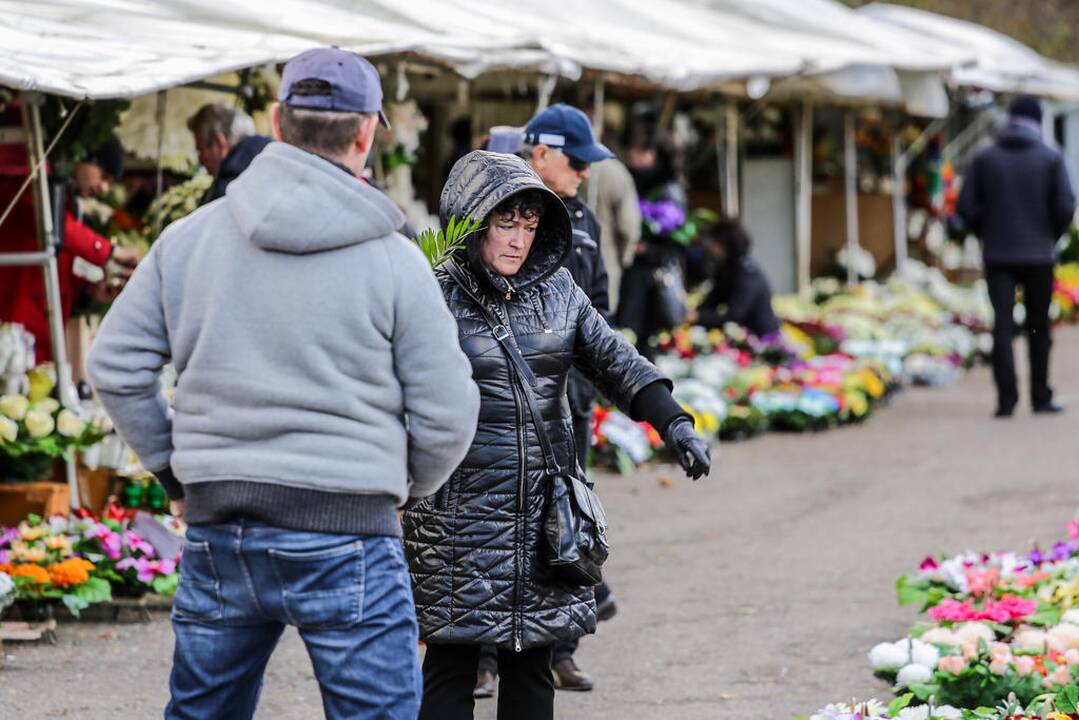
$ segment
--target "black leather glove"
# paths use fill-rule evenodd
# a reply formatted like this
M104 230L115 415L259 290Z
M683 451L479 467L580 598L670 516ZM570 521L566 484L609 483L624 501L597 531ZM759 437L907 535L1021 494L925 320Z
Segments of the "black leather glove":
M707 443L695 432L692 421L685 417L679 417L670 422L664 433L664 438L667 448L676 455L687 476L695 480L704 475L708 475L710 470L710 455Z

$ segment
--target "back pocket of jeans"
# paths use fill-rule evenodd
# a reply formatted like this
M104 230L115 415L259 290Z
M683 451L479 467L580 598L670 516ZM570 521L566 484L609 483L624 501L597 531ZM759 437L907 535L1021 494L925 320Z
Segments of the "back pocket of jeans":
M220 580L207 542L196 542L188 541L184 543L180 566L181 579L173 603L174 614L180 617L197 620L216 620L222 617L222 603L220 593Z
M303 629L332 629L348 627L361 621L364 590L364 545L358 540L342 545L310 551L297 551L274 549L268 551L275 572L281 585L284 610L291 624Z

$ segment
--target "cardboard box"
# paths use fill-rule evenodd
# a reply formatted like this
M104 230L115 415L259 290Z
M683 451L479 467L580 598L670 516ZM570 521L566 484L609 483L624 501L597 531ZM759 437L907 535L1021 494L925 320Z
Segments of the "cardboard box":
M67 515L70 511L70 494L68 486L64 483L50 482L35 482L31 483L0 483L0 526L15 526L30 514L46 516L57 514Z

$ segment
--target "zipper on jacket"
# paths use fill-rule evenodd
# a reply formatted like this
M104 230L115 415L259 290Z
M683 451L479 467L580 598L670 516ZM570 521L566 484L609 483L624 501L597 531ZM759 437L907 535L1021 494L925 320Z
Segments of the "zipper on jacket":
M524 440L524 430L523 401L516 383L512 379L517 373L510 360L506 357L506 364L511 380L511 387L514 398L517 427L517 442L519 463L514 535L514 554L515 570L514 603L512 611L514 644L515 652L522 652L520 599L523 563L521 557L523 539L520 526L522 521L526 474L527 450ZM513 334L508 311L503 302L496 310L508 331Z
M504 278L505 282L509 289L505 294L505 300L510 300L516 291L512 284L508 278Z

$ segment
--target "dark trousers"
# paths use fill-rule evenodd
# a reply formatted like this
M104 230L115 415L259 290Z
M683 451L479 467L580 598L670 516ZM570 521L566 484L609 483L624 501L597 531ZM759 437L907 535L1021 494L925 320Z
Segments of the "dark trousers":
M1052 392L1048 384L1049 357L1051 345L1049 311L1052 295L1054 278L1052 265L990 265L985 268L989 295L994 312L992 363L998 395L998 406L1005 409L1013 407L1019 399L1014 363L1013 344L1015 329L1013 317L1016 289L1022 286L1026 315L1025 322L1030 364L1031 401L1034 406L1047 405L1052 399Z
M428 644L423 665L424 692L419 720L472 720L474 709L473 691L475 687L480 651L480 645ZM499 682L497 720L552 720L554 716L554 685L550 669L551 647L539 647L518 652L499 648L498 653Z
M572 659L578 647L580 638L573 638L575 639L554 646L552 653L552 665L566 659ZM597 604L601 603L611 594L611 590L605 581L595 587L595 595Z

